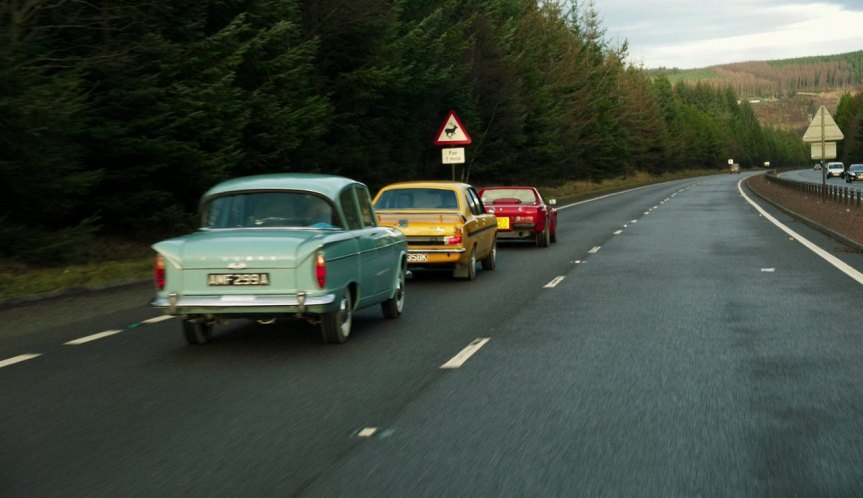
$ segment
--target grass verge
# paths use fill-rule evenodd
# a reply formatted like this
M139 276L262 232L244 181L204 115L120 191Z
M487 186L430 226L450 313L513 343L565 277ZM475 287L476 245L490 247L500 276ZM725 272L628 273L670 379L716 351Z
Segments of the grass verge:
M117 283L145 279L150 276L152 269L152 256L124 261L111 261L67 266L60 268L35 268L14 263L11 269L0 270L0 300L11 299L56 292L66 289L94 288Z

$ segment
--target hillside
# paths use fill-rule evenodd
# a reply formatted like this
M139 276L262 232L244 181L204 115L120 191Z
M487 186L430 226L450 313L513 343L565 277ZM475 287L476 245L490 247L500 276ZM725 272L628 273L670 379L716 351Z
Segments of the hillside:
M809 125L812 117L819 107L823 105L835 116L839 101L844 91L838 90L823 92L799 92L792 96L763 99L750 99L750 103L761 124L772 128L798 132L802 134Z
M681 82L691 85L700 83L722 88L731 86L740 98L750 102L762 125L794 131L802 131L808 126L812 114L823 104L831 113L835 113L840 97L847 92L856 93L863 90L863 50L843 54L767 61L752 61L727 64L687 70L660 68L647 71L650 76L665 76L674 84Z

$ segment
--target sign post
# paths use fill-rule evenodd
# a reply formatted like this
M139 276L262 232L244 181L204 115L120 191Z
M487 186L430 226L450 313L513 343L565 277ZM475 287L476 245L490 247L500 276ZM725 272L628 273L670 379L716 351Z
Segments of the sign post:
M832 159L836 157L836 146L835 141L845 139L843 134L825 106L821 105L812 119L810 125L804 134L802 140L806 143L811 143L812 153L811 155L813 159L820 159L822 176L822 186L826 186L826 180L825 159Z
M455 164L465 164L465 151L463 147L450 147L457 145L469 145L472 141L466 130L458 117L453 110L450 110L439 130L434 141L434 145L444 146L448 148L442 149L442 164L452 164L452 180L455 181Z

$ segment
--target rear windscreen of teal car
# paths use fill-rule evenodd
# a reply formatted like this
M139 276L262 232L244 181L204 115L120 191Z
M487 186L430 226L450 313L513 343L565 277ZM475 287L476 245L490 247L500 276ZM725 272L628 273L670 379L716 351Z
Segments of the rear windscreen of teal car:
M456 193L451 190L428 188L404 188L390 190L383 192L374 205L374 209L459 209Z
M296 228L300 227L319 228L342 228L337 212L327 200L316 195L293 192L254 192L220 196L209 201L203 206L202 217L202 227L210 229L241 228Z

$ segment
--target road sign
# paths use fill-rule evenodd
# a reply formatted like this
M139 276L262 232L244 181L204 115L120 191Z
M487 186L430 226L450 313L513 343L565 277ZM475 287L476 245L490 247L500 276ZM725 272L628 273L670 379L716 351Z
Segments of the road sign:
M462 146L457 148L446 148L442 149L442 164L461 164L465 163L465 150Z
M822 154L822 142L810 143L811 149L811 158L820 160L825 159L836 159L836 142L824 142L824 146L823 155Z
M471 144L471 139L461 122L453 110L450 110L439 131L434 142L435 145L467 145Z
M803 141L809 143L814 142L835 141L844 139L843 134L825 106L820 107L803 136Z

